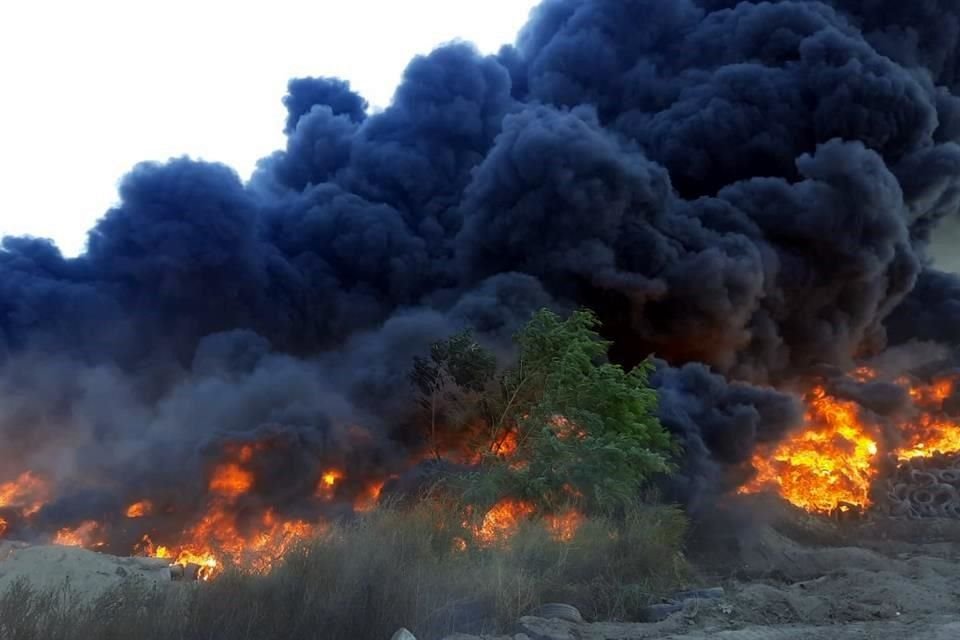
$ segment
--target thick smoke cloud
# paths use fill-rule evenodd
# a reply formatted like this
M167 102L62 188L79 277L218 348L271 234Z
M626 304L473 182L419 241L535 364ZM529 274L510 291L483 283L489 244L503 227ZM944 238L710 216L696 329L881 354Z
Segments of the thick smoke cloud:
M693 509L709 506L709 500L735 489L749 479L745 473L745 465L757 445L776 443L801 420L801 408L794 397L766 388L759 388L743 383L730 383L700 364L692 363L674 369L660 361L653 382L659 388L661 421L676 437L686 454L686 465L669 479L666 487L670 498L689 502Z
M0 255L0 461L50 472L63 486L111 492L109 478L125 478L140 492L186 483L201 487L205 468L226 443L268 438L287 454L270 458L289 475L255 488L254 496L296 511L309 480L331 461L388 474L423 442L412 416L406 370L431 341L469 325L503 354L511 334L537 307L589 305L600 313L617 359L629 365L653 353L665 360L658 370L662 418L686 447L675 495L693 501L708 487L732 487L755 444L773 442L801 419L794 399L771 388L821 364L841 369L911 338L955 344L960 280L932 269L926 248L942 220L955 218L960 204L960 105L956 56L960 10L955 2L658 0L544 0L512 46L488 57L459 42L412 60L390 106L375 115L345 81L323 78L293 79L285 99L287 147L262 160L248 185L227 167L181 159L137 166L121 183L121 201L92 228L86 254L70 260L43 239L5 238Z

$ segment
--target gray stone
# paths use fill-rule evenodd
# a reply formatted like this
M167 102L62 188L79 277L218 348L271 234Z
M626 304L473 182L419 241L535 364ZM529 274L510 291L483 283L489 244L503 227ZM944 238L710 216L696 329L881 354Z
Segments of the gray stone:
M675 613L682 611L685 606L681 603L662 603L648 606L645 611L644 620L648 622L658 622L664 620Z
M407 629L402 627L396 631L391 638L391 640L416 640L416 637Z
M576 623L581 623L584 621L581 614L577 608L569 604L557 603L548 603L542 605L530 613L531 616L548 619L558 619Z
M670 600L679 601L684 601L690 599L722 599L725 595L725 590L721 587L713 587L715 588L710 588L686 591L673 594Z
M520 617L518 632L526 635L531 640L574 640L578 637L574 630L576 624L565 620L557 619L548 619L531 616Z

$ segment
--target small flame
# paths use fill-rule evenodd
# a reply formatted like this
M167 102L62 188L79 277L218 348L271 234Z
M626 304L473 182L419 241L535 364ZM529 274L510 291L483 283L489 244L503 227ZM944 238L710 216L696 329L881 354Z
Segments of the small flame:
M75 528L63 528L59 530L53 540L54 545L69 546L92 547L103 546L105 542L94 542L94 537L98 532L100 528L100 524L93 520L84 522Z
M49 490L47 483L41 478L29 470L20 474L16 480L0 484L0 508L12 507L20 509L21 514L25 517L32 516L41 509L46 502Z
M578 511L574 509L569 509L558 514L551 515L546 518L547 527L554 539L563 542L570 542L574 537L584 519L582 514Z
M197 579L203 581L208 581L215 576L219 568L219 564L216 558L211 553L207 552L197 554L189 550L184 550L179 553L176 560L172 564L186 567L192 564L198 566L197 575ZM164 547L160 548L167 551ZM157 556L160 557L168 557L166 556Z
M366 489L357 498L354 503L354 510L358 512L367 512L373 510L378 504L381 493L385 485L385 481L376 481L367 485Z
M322 474L315 490L315 496L326 500L330 500L334 497L335 491L335 487L345 476L343 472L337 469L330 469Z
M505 458L513 455L517 451L519 443L516 431L511 430L505 432L503 437L493 443L492 448L492 453Z
M254 483L254 475L236 463L226 463L217 466L209 484L209 490L214 493L230 497L240 496L249 492Z
M247 463L251 461L253 457L254 451L254 446L249 444L245 444L240 447L239 451L238 458L241 463Z
M156 557L173 559L172 564L184 566L194 564L199 566L198 579L210 580L223 570L223 559L227 559L234 564L247 567L256 572L266 572L297 543L325 530L325 525L314 525L302 520L285 520L277 516L273 509L266 509L260 519L260 527L246 535L241 534L236 521L236 515L224 505L214 505L197 524L183 534L184 542L174 548L163 545L154 547L153 542L146 535L139 546L144 555Z
M484 516L480 524L475 531L476 538L483 546L487 546L504 542L513 536L519 527L522 520L533 514L534 508L532 504L528 502L511 498L506 498L495 504Z
M570 438L581 440L585 439L587 435L584 430L566 417L561 415L555 415L551 421L558 438L562 440Z
M856 368L851 375L854 379L860 382L868 382L876 379L878 375L877 371L867 366L861 366Z
M953 394L955 382L951 379L941 379L928 386L915 385L910 379L903 377L896 382L907 388L915 404L924 411L918 418L904 425L901 429L905 436L905 443L894 452L899 460L960 452L960 424L941 415L944 401Z
M127 518L132 519L142 518L151 514L153 510L153 505L151 501L147 500L141 500L130 505L125 512Z
M901 460L923 457L928 457L938 454L948 454L960 451L960 424L928 415L923 415L916 423L912 424L906 443L895 452L896 456Z
M921 386L916 385L908 377L904 376L896 380L897 384L906 387L910 395L914 402L923 407L932 410L941 408L943 401L952 395L954 386L953 380L945 379L938 380L929 385Z

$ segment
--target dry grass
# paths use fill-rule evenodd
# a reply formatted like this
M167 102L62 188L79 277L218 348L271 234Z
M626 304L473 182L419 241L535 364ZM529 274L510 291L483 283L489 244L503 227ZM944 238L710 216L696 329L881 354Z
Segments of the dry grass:
M589 619L631 619L649 599L684 582L688 574L680 549L686 527L681 513L666 507L643 507L629 514L625 522L587 521L570 543L557 543L535 522L523 527L505 548L456 551L454 537L464 535L453 514L426 503L409 510L384 509L355 522L335 527L328 535L294 551L268 576L255 576L232 572L208 584L189 585L172 583L159 588L127 583L90 604L68 591L38 592L21 583L0 597L0 640L70 640L78 638L102 640L252 640L387 639L400 625L412 629L419 638L439 638L453 631L495 631L544 601L565 601L578 606Z

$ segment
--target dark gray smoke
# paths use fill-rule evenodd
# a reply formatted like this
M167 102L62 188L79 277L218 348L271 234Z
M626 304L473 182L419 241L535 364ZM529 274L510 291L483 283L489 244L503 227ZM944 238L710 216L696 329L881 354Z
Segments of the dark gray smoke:
M793 397L770 389L815 366L846 367L911 339L957 343L960 279L931 269L926 247L943 219L955 218L960 200L959 3L886 0L735 2L731 0L544 0L512 45L489 57L460 42L412 60L390 106L377 115L341 80L305 77L289 84L286 148L264 159L248 185L227 167L184 159L138 166L120 183L121 202L91 229L86 254L66 260L49 241L6 237L0 256L0 418L4 468L45 470L73 491L97 491L122 501L170 486L202 487L205 461L225 444L271 437L282 452L254 496L295 512L322 466L335 463L389 475L422 444L423 433L411 416L406 370L431 341L468 325L499 349L536 307L588 305L600 314L618 360L628 365L654 353L670 364L660 366L661 416L686 448L675 494L694 502L708 491L735 485L755 444L777 441L800 417ZM883 410L883 391L854 389Z

